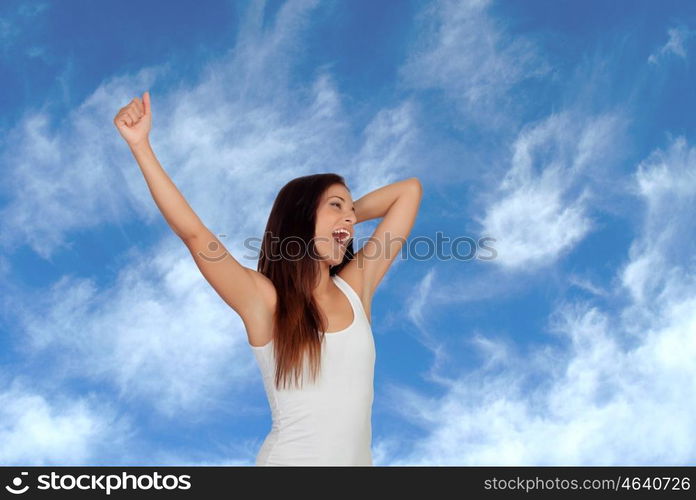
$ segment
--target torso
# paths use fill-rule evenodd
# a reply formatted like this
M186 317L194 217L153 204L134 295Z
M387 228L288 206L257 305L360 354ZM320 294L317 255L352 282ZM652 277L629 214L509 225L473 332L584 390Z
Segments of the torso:
M325 323L326 334L321 344L321 366L316 377L309 377L311 371L307 365L301 370L302 387L278 387L276 383L277 367L276 349L271 338L265 345L251 347L263 382L273 423L256 454L255 466L295 466L299 465L354 466L372 465L372 408L374 397L374 372L376 357L376 347L371 327L359 293L339 274L331 277L331 281L350 307L352 318L340 307L330 310L329 302L341 305L340 301L334 299L333 286L328 288L327 297L322 297L321 311L327 313L329 325Z
M254 313L242 318L247 331L249 343L253 346L261 346L267 344L271 339L272 335L273 317L277 302L277 294L272 281L262 274L258 272L259 284L261 291L262 299L258 309ZM329 300L317 304L328 321L327 335L345 328L353 321L353 314L351 306L344 295L340 290L336 290L336 294ZM362 274L356 266L347 265L337 274L353 288L359 295L368 319L371 324L371 315L370 308L371 300L363 286Z

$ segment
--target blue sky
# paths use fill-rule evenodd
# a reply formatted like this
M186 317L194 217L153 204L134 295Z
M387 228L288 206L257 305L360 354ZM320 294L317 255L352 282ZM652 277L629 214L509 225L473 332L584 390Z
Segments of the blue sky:
M470 259L454 259L446 242L437 257L406 255L392 266L373 300L372 315L377 352L372 454L377 465L695 464L696 460L696 278L694 209L696 205L695 91L696 6L693 2L611 1L446 1L102 2L5 1L0 8L1 131L0 238L0 464L251 464L270 426L270 413L241 319L216 295L158 211L135 161L111 121L120 107L150 89L153 114L151 141L158 158L198 215L242 263L255 269L256 257L244 248L242 239L261 236L275 194L291 177L332 170L345 176L355 199L389 182L417 176L425 191L411 239L494 238ZM371 233L375 220L357 226L357 240Z

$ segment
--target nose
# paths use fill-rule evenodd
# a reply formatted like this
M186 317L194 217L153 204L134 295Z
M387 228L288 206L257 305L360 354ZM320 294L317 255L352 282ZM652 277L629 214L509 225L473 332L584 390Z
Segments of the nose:
M356 223L357 219L356 213L351 210L348 214L345 219L346 221L350 221L351 225L353 225Z

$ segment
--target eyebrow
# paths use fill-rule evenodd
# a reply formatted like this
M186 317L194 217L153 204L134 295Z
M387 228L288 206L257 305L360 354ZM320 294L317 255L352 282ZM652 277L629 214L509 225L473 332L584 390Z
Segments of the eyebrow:
M344 203L345 201L346 200L342 197L337 195L332 195L331 197L330 195L330 199L332 197L337 197L343 201ZM354 212L355 210L354 205L352 209Z

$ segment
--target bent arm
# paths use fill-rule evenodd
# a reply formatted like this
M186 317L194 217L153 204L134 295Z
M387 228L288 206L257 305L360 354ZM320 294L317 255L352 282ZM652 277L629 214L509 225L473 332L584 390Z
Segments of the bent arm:
M413 177L386 185L371 192L356 201L354 205L358 222L383 217L372 235L355 256L356 265L362 270L365 293L368 297L372 296L408 237L413 226L419 209L423 188L418 178Z
M363 196L354 202L357 223L378 218L384 217L395 202L405 194L410 195L414 189L414 185L420 193L421 187L420 182L417 178L413 177L385 185Z
M169 177L159 162L152 149L148 139L138 144L130 147L131 151L137 162L144 176L152 196L155 202L168 224L177 235L184 240L201 231L203 224L199 218L189 205L186 200Z

